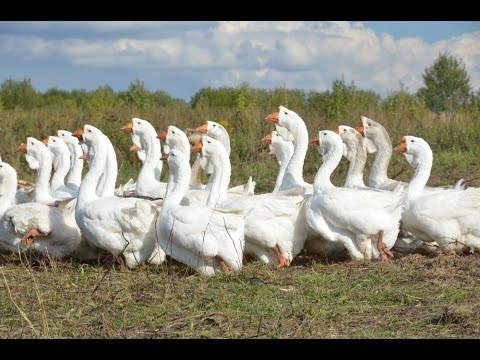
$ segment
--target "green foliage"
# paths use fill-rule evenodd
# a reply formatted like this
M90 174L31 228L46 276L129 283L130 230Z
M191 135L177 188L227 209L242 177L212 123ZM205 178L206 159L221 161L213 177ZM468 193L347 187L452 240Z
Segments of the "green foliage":
M327 91L322 93L314 92L309 93L307 102L309 106L313 107L324 116L341 121L353 113L358 117L364 113L376 111L381 107L381 100L380 96L372 91L359 90L353 82L348 86L343 78L334 80L332 84L332 91Z
M434 112L453 111L466 104L469 100L471 91L470 80L463 61L455 58L447 53L441 53L432 65L426 68L422 76L424 81L424 87L420 88L417 93L425 102L428 108Z
M151 106L153 103L151 95L148 89L145 88L143 82L139 80L134 80L136 81L131 82L129 86L127 91L119 93L119 98L128 106L132 106L140 108L145 108Z
M19 107L29 110L39 105L41 101L39 94L33 89L30 79L26 79L19 81L11 79L6 79L0 86L0 97L3 109L12 109Z
M391 93L383 102L383 107L386 113L390 116L397 116L400 118L409 118L422 117L427 111L424 104L420 98L407 92L407 88L405 87L403 83L400 83L400 89Z

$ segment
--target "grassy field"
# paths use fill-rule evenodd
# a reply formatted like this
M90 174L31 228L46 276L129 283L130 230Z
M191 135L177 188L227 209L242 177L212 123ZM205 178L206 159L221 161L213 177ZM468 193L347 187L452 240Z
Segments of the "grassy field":
M398 253L391 263L369 263L346 261L328 261L303 254L294 261L291 267L277 271L255 262L247 264L239 274L226 274L208 278L192 273L179 264L168 264L157 267L147 266L126 273L92 264L80 264L68 261L47 262L43 259L23 258L13 254L6 257L7 263L0 268L0 338L7 338L476 338L480 337L480 258L478 254L460 257L413 255L403 256Z
M0 338L341 338L480 338L480 254L458 257L396 254L392 262L384 264L320 259L305 253L295 259L291 267L278 271L255 262L248 263L239 274L227 274L208 278L200 276L175 263L157 267L144 266L125 274L98 264L80 264L71 260L55 261L9 254L2 259L0 286ZM121 152L123 159L117 185L137 175L141 163L130 151L131 137L118 129L132 117L139 117L150 121L159 131L172 124L181 128L196 127L208 120L220 121L230 131L232 150L232 186L244 183L250 174L257 183L256 193L271 191L279 167L259 140L274 128L263 118L277 109L252 106L241 108L177 106L144 108L114 107L93 111L54 107L44 107L31 110L0 110L1 158L16 168L20 179L34 181L34 173L28 167L23 155L15 152L15 148L29 136L42 139L60 129L73 130L87 123L99 127ZM351 111L344 118L326 117L311 108L292 108L305 120L311 138L323 129L333 129L340 124L357 126L361 114L384 124L396 146L404 134L424 137L430 144L435 155L429 186L450 184L463 177L469 186L480 186L480 122L478 112L467 111L446 115L437 115L427 111L413 112L360 108ZM407 182L413 174L402 155L393 154L388 174ZM310 147L304 166L305 181L312 182L322 160L316 149ZM333 183L343 184L348 164L344 159L334 174ZM281 99L282 104L289 107L288 99Z

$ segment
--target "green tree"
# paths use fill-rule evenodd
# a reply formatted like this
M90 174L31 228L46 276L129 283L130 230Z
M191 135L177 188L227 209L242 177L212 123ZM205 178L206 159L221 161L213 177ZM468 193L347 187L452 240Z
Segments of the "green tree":
M124 103L128 105L133 106L140 108L145 108L153 105L154 101L153 97L150 91L146 89L143 82L137 79L131 82L126 92L120 92L119 97Z
M441 53L432 65L426 68L422 76L424 82L424 86L418 90L417 94L425 103L429 109L436 112L451 111L456 110L467 103L470 97L471 91L470 80L463 61L457 59L447 53Z
M20 107L29 110L39 105L41 101L40 95L33 89L30 79L26 79L19 81L11 79L6 79L0 86L0 99L5 109L13 109L16 107Z

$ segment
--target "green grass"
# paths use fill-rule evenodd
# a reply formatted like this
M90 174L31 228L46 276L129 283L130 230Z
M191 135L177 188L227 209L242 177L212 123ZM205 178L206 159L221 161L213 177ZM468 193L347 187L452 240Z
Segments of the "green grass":
M477 315L480 308L479 256L450 257L442 256L431 258L420 255L398 256L390 263L367 263L350 261L331 263L303 254L289 268L278 271L255 262L249 263L237 274L223 274L210 278L198 275L176 263L156 267L147 266L125 273L93 264L79 264L71 261L47 263L43 260L20 258L16 255L9 255L7 264L1 268L0 289L0 338L192 338L443 338L478 337L480 333L480 320Z

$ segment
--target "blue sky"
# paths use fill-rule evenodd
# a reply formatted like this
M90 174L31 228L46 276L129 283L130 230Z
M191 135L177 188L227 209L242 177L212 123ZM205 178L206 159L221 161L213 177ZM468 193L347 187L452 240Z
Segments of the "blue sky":
M38 90L44 91L52 87L70 90L76 88L94 89L101 85L108 85L117 90L125 90L134 79L139 79L151 90L165 90L173 96L188 100L202 87L236 86L246 81L253 86L265 88L283 87L322 91L329 89L333 80L343 76L347 82L354 81L360 88L371 89L384 96L399 88L400 81L411 91L416 91L422 84L421 74L427 66L431 65L440 52L446 51L464 60L473 88L480 89L480 22L438 21L296 22L292 21L258 22L177 21L151 22L112 21L108 22L25 22L0 22L0 80L30 78L33 86Z

